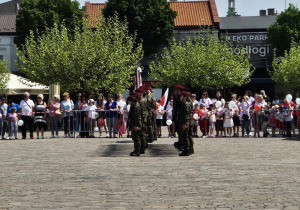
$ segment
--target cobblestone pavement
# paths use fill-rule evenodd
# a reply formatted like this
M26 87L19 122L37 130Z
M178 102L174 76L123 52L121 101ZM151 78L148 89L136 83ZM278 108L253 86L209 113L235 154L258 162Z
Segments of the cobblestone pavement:
M152 144L144 156L140 157L128 157L134 145L130 139L122 138L116 139L97 138L93 139L72 139L8 140L0 141L0 209L156 209L300 209L300 143L299 139L267 138L228 138L195 139L195 155L188 157L179 157L177 151L172 147L175 139L163 138Z

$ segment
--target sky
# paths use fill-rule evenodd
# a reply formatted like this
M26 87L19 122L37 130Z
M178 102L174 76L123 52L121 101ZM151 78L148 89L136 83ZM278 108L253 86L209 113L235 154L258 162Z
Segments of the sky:
M279 12L277 13L279 13L285 10L285 1L288 8L289 3L293 3L295 5L299 8L300 6L300 0L236 0L236 10L239 15L246 16L255 16L259 15L259 10L263 9L274 8ZM228 8L228 1L226 0L215 0L217 5L218 12L220 17L222 17L226 16ZM80 2L81 6L83 6L86 1L90 1L92 3L103 3L107 1L105 0L76 0ZM0 3L6 2L9 0L0 0ZM194 0L189 0L192 1Z

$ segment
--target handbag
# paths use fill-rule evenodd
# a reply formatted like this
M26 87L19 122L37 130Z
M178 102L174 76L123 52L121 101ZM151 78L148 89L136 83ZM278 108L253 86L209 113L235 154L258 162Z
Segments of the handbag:
M249 115L245 114L243 114L242 117L243 120L249 120Z

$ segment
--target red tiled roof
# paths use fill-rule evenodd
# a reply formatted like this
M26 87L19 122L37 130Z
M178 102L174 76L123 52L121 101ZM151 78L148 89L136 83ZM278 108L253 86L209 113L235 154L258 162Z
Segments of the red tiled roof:
M216 6L215 0L203 0L201 1L170 2L170 5L173 10L177 12L177 16L174 21L175 23L175 27L189 27L210 26L214 26L219 27L219 22L220 22ZM105 3L95 3L85 2L86 9L86 13L91 26L95 27L97 21L101 15L102 10L105 6Z
M16 31L16 18L17 14L6 14L4 15L0 15L0 33L15 33Z

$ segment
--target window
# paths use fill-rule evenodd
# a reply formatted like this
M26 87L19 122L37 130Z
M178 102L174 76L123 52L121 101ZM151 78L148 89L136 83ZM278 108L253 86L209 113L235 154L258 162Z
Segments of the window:
M4 56L2 55L0 55L0 60L3 60L4 58Z

